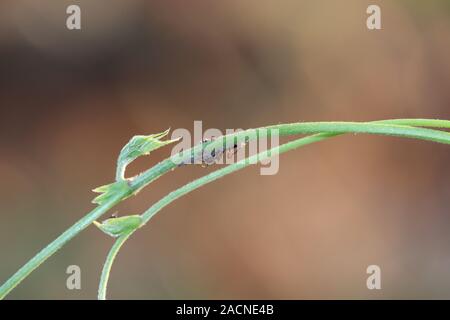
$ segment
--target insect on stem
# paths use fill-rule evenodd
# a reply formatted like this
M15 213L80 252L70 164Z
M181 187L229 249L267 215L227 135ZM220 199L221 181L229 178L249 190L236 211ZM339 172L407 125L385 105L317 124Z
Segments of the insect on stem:
M201 144L204 145L203 150L194 155L187 161L181 162L178 167L188 164L201 164L202 167L206 167L211 165L221 163L225 154L227 160L233 157L239 149L245 147L246 142L237 143L233 143L231 146L227 146L219 148L215 148L211 150L205 150L205 148L210 142L215 140L215 138L211 139L205 139L197 145Z

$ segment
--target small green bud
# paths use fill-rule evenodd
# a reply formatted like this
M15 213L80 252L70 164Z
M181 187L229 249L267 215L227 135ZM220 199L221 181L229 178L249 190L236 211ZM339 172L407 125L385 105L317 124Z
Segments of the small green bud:
M94 224L101 230L105 233L113 237L118 237L139 228L143 221L141 215L131 215L122 217L114 218L110 218L100 223L94 220Z
M111 198L115 196L119 193L123 193L129 191L130 191L130 195L127 196L131 196L131 189L128 183L129 182L125 180L121 180L116 182L98 187L94 189L93 188L93 192L100 193L100 195L99 195L92 200L92 204L93 203L101 205L107 201Z

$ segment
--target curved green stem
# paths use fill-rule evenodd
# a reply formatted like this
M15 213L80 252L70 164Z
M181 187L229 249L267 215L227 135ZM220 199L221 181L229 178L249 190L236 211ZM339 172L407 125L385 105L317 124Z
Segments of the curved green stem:
M146 224L155 214L175 200L192 191L204 185L220 178L224 176L244 168L257 160L263 160L268 158L266 151L242 160L238 162L217 170L207 175L193 181L170 193L157 202L141 215L143 219L142 225ZM102 271L99 287L98 299L102 300L106 299L107 284L109 277L111 268L119 249L132 233L133 233L138 229L136 229L118 238L113 245L108 254ZM336 135L337 134L315 134L317 135L310 136L293 141L274 148L270 149L271 157L311 143L320 141Z
M258 161L262 161L270 157L287 152L309 144L323 140L337 135L338 134L326 133L313 135L291 141L269 150L270 156L265 152L262 152L227 166L195 180L173 191L158 201L142 214L143 221L143 225L147 223L152 217L162 209L174 201L192 191L201 187L222 177L242 169Z
M109 252L105 262L102 270L101 277L98 290L98 300L106 300L106 291L112 265L117 254L121 247L124 243L130 236L133 233L131 232L123 235L117 238L117 239L111 248Z
M91 224L95 220L97 219L121 201L125 194L118 194L117 196L102 205L97 207L77 222L39 252L3 284L0 288L0 300L2 299L24 279L35 269L47 259L55 253L66 243Z
M155 214L174 201L192 191L199 188L224 176L242 169L257 161L261 161L273 156L287 152L312 143L318 142L341 134L339 133L320 133L295 140L270 149L269 153L263 152L242 160L238 162L217 170L193 181L168 194L157 202L141 215L143 219L142 225L146 224ZM385 121L396 125L413 124L417 125L442 126L449 125L449 121L411 121L400 119L402 120L395 120ZM102 273L101 279L108 279L111 266L117 253L116 243L120 249L125 240L119 238L109 252L105 265L108 265L107 277ZM101 286L106 291L107 283L101 282ZM126 236L128 238L130 234L135 233L136 229ZM112 260L109 257L114 253ZM101 299L105 299L104 295Z
M416 126L443 128L450 128L450 121L425 119L398 119L373 122L369 123L345 122L322 122L282 124L256 129L251 129L227 135L226 138L243 138L252 133L256 134L254 138L258 137L261 129L278 129L281 136L322 133L333 135L348 133L365 133L397 136L431 141L441 143L450 144L450 133L442 131L423 128L411 127ZM120 191L113 197L93 210L73 225L43 249L11 276L0 288L0 300L4 297L34 270L47 259L55 253L65 244L100 217L131 194L136 194L139 190L169 171L176 168L177 164L168 158L129 181L129 190ZM199 145L187 151L186 161L190 157L189 153L201 151L203 146ZM217 139L210 144L212 148L218 147L223 143L222 139Z
M394 136L424 140L447 144L450 144L450 133L443 131L424 128L421 127L443 128L450 129L450 121L446 120L422 119L393 119L391 120L382 120L364 123L352 122L307 122L301 123L281 124L246 130L230 134L222 137L228 139L241 139L247 137L254 138L258 138L261 130L266 130L275 129L279 130L279 136L286 136L304 134L329 133L337 134L352 133L363 133ZM132 188L141 188L153 181L164 173L173 169L177 166L170 157L142 173L131 182ZM209 144L210 148L220 147L223 143L222 139L218 138ZM189 155L191 152L196 153L201 151L201 145L185 151ZM158 171L163 173L155 175Z

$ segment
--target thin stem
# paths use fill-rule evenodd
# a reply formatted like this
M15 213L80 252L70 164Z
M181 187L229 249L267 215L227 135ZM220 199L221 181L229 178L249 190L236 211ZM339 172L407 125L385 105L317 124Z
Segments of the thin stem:
M315 142L318 142L337 135L338 134L324 133L309 136L291 141L269 150L268 153L262 152L227 166L195 180L173 191L161 199L142 214L143 224L145 224L157 213L162 209L174 201L192 191L201 187L222 177L242 169L258 161L262 161L266 159Z
M141 215L143 219L142 225L146 224L156 213L177 199L190 192L204 185L234 172L242 169L259 160L261 161L268 158L268 154L274 156L302 146L323 140L338 135L336 134L324 133L326 134L318 134L302 138L286 143L282 145L249 157L238 162L217 170L207 175L197 179L170 193L157 202ZM131 234L138 230L136 229L118 238L113 245L108 254L102 271L98 294L98 300L106 300L106 295L107 285L111 268L118 251Z
M408 126L409 125L442 128L450 128L450 121L442 120L418 119L400 119L396 120L388 120L369 123L343 122L327 122L282 124L243 131L228 135L223 138L244 138L251 133L256 133L255 137L250 138L257 138L261 129L278 129L280 136L303 134L323 133L336 135L346 133L365 133L397 136L432 141L441 143L450 144L450 133L442 131ZM130 181L130 190L119 192L108 201L97 207L73 225L43 249L11 276L0 288L0 299L2 299L35 269L64 245L93 222L130 195L135 193L164 174L176 168L177 164L169 157ZM195 153L202 150L201 145L185 151L187 152L186 160L188 160L191 152ZM222 139L217 139L210 144L212 148L221 146Z
M261 130L279 129L279 136L286 136L304 134L329 133L343 134L346 133L364 133L395 136L424 140L447 144L450 144L450 133L443 131L428 129L423 127L443 128L450 129L450 121L446 120L420 119L395 119L391 120L382 120L368 123L346 122L311 122L284 124L275 125L254 129L250 129L230 134L222 137L228 139L241 139L248 137L251 139L258 139ZM132 188L141 188L177 166L170 157L142 173L131 182ZM197 146L185 151L188 155L185 160L189 159L191 152L195 154L201 150L201 146ZM209 144L212 149L223 145L223 140L218 138Z
M117 238L117 239L111 248L108 254L107 258L105 262L102 270L101 277L98 290L98 300L105 300L106 296L107 286L109 278L112 265L116 256L124 242L130 237L131 233L127 233Z
M59 250L65 244L87 227L95 220L97 219L121 201L125 194L118 194L117 196L111 199L102 205L97 207L77 222L39 252L3 284L0 288L0 300L2 299L24 279L35 269L47 259Z
M158 201L141 215L143 219L143 225L147 223L155 214L174 201L196 189L227 175L233 173L259 161L262 161L266 159L295 149L339 135L339 133L320 133L295 140L270 149L268 152L262 152L239 161L226 167L217 170L209 174L195 180L181 187L170 193ZM102 274L101 279L108 279L111 266L117 253L116 244L120 250L122 244L126 241L119 238L110 250L106 261L104 271L108 265L108 275ZM101 281L101 285L106 292L107 283ZM138 229L136 229L126 236L128 237L133 233ZM399 123L404 123L408 121L400 120ZM436 122L429 123L436 125ZM105 299L104 295L101 299Z

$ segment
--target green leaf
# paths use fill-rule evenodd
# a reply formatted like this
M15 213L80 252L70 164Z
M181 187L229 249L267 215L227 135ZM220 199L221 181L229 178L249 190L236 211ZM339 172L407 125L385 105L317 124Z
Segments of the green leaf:
M170 129L168 129L165 131L160 133L144 136L146 135L137 135L131 138L131 139L122 149L119 155L117 163L116 180L124 180L125 171L128 164L129 164L137 158L144 155L148 155L152 151L169 144L177 141L182 137L175 139L162 141L161 139L167 136Z
M131 196L132 192L127 180L120 180L122 181L117 181L113 183L101 186L94 189L92 191L100 194L92 200L92 204L93 203L101 205L110 199L118 194L123 194L128 192L131 194L122 198L124 199L130 196Z
M113 237L118 237L122 235L126 234L138 228L142 225L142 217L139 215L130 215L122 217L114 218L110 218L100 223L96 221L93 222L100 230L109 235Z

